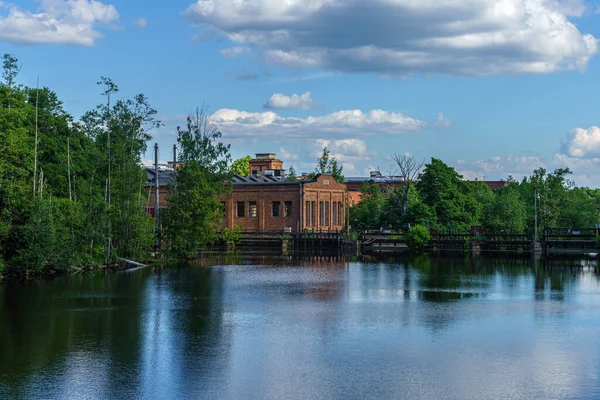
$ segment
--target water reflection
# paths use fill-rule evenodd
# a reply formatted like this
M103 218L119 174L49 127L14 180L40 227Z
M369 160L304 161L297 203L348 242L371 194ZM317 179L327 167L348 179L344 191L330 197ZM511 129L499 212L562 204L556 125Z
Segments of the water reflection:
M600 340L597 329L597 311L600 304L600 278L597 260L562 260L426 258L259 257L236 256L207 257L194 267L145 269L129 272L82 274L49 282L0 285L0 398L260 398L599 398Z

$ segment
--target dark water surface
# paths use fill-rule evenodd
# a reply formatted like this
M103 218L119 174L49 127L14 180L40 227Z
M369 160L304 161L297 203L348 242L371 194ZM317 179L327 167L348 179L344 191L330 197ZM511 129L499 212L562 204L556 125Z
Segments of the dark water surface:
M0 284L0 398L110 399L114 398L205 399L600 399L600 280L596 261L559 261L534 263L520 260L421 259L347 261L327 258L309 261L280 260L268 262L236 261L240 265L90 273L38 283Z

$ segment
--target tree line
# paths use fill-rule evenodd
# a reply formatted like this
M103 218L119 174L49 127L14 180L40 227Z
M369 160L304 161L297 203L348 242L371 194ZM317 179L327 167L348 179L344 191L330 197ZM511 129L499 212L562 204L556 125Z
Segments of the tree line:
M150 132L162 125L147 97L141 94L128 98L120 98L118 84L103 76L98 82L98 105L76 119L66 111L57 94L48 87L31 87L20 84L18 80L21 64L13 55L5 54L2 58L2 79L0 83L0 274L49 271L63 271L113 263L119 257L141 260L150 258L157 248L178 258L193 258L199 251L222 237L223 207L221 195L231 190L230 178L236 173L247 174L249 157L233 161L221 133L213 123L207 107L203 106L190 114L185 125L177 128L178 158L181 163L169 188L169 209L161 216L158 230L153 217L144 211L150 197L146 173L141 161L151 137ZM535 198L540 226L585 227L598 223L600 191L574 187L568 179L570 169L558 169L551 173L541 168L519 183L510 178L507 186L492 192L483 182L467 182L453 169L436 158L424 165L404 156L395 158L405 184L399 187L364 184L360 203L350 208L350 224L358 229L420 225L439 230L465 230L475 224L494 231L523 232L533 227ZM325 147L314 171L303 179L310 179L320 173L332 174L336 180L343 182L343 168ZM288 179L296 179L296 172L290 169Z
M350 208L350 223L354 229L370 229L382 227L398 229L419 225L441 232L469 232L471 226L482 226L485 231L497 233L532 233L537 219L537 227L592 228L600 222L600 189L592 189L585 187L575 187L569 177L572 172L567 168L560 168L550 172L543 168L535 169L531 175L518 181L509 176L504 186L492 191L483 181L468 181L441 160L434 158L427 164L418 162L411 156L396 156L395 160L404 182L400 187L388 184L365 183L361 190L361 202Z
M111 80L104 77L98 81L99 104L76 120L66 111L56 93L47 87L29 87L18 83L17 77L22 66L14 56L6 54L2 57L3 69L0 95L0 275L10 267L12 272L52 270L56 271L109 263L118 256L133 258L140 257L148 253L154 241L153 221L143 208L149 198L145 188L146 175L140 164L150 136L148 131L159 126L156 113L142 93L129 99L116 98L120 88Z

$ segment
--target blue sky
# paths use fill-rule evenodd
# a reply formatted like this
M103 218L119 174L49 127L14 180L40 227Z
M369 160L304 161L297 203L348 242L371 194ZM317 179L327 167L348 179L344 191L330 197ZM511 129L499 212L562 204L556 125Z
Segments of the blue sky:
M600 187L600 108L597 99L600 66L597 54L600 44L600 3L575 0L373 0L369 2L354 0L188 0L159 1L123 0L1 0L0 5L0 41L3 51L16 55L23 64L20 81L34 86L36 78L59 93L67 110L77 117L103 100L95 83L101 75L111 77L119 86L123 98L144 92L166 125L154 134L164 160L176 140L175 127L184 123L186 112L206 102L235 157L261 152L273 152L299 172L312 171L320 149L326 144L343 164L347 175L364 175L377 167L384 173L394 170L391 155L409 153L420 159L441 158L469 178L501 179L511 175L520 178L541 165L550 170L569 165L577 184Z

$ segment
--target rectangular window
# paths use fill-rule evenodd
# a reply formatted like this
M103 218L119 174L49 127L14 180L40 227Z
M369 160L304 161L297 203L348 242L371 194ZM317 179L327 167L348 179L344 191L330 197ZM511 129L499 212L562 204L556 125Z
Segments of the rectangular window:
M306 201L305 219L306 227L308 227L311 225L310 222L311 221L310 216L310 202L308 201Z
M281 203L279 202L272 202L272 216L275 217L281 217Z
M287 217L291 217L292 215L292 202L290 201L286 201L284 204L284 216Z
M238 218L242 218L245 217L245 203L243 202L237 202L237 213L236 217Z
M316 202L312 200L311 205L311 223L313 227L316 226L316 209L315 211L316 206Z
M325 202L325 226L329 227L330 225L330 202Z
M343 215L343 206L341 202L339 203L338 204L338 224L340 225L344 225L345 223L345 219Z
M257 176L258 174L258 170L252 170L252 174L253 176Z
M337 226L337 202L333 202L332 205L332 221L334 226Z
M255 202L248 202L249 216L249 217L254 218L258 217L257 216L257 203Z
M324 208L323 204L325 204L321 201L320 203L319 201L319 226L323 226L324 224Z

